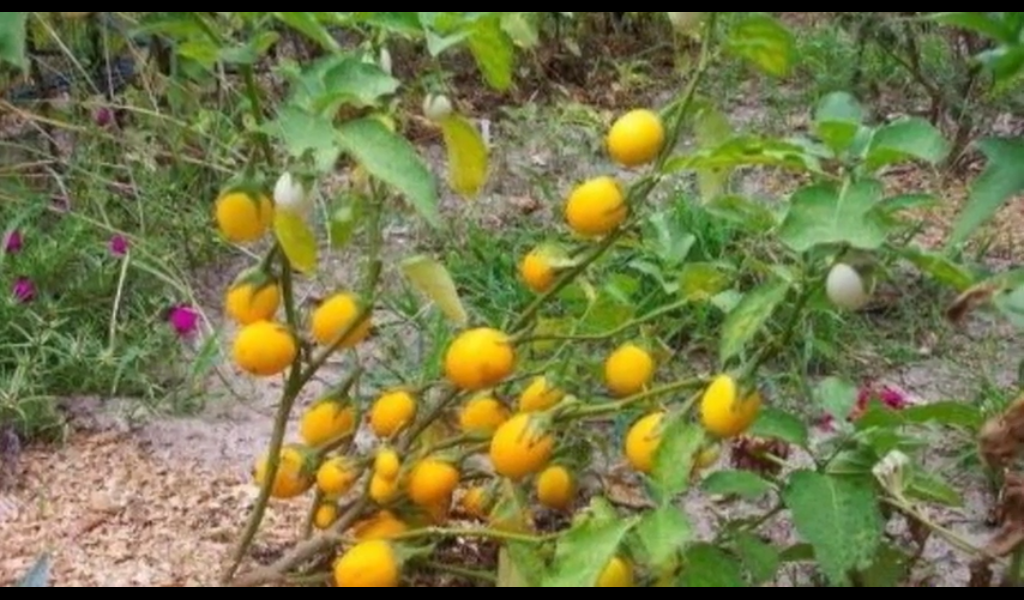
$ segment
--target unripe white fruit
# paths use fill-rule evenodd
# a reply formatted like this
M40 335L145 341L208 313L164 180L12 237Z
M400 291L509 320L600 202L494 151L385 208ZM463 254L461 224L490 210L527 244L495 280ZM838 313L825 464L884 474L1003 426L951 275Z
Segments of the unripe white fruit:
M290 173L286 172L280 176L274 187L274 199L276 208L280 210L297 214L304 215L308 212L311 207L311 200L310 195L301 183L294 178Z
M827 277L826 288L829 299L838 307L853 311L859 310L869 302L870 297L865 287L864 280L856 270L844 263L836 263Z
M450 100L444 95L440 95L428 94L424 101L423 112L427 119L436 122L443 120L452 114L452 105Z
M389 75L393 75L393 66L392 57L390 53L387 48L382 48L380 52L379 65L382 70Z
M688 33L694 29L700 22L703 13L699 12L668 12L667 15L674 28L681 33Z

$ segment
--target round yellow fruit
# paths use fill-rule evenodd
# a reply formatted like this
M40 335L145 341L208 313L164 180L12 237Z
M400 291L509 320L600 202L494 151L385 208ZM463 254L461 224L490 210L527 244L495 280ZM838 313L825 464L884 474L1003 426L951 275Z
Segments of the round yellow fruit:
M271 490L271 497L279 499L291 499L303 495L313 486L314 478L308 468L304 449L294 446L288 446L281 449L277 472ZM266 479L269 455L265 453L258 461L255 472L255 480L257 485L262 487Z
M607 565L598 580L596 587L601 588L628 588L634 586L634 574L632 564L619 557L615 557Z
M454 465L441 461L428 459L419 463L413 468L408 481L407 493L412 502L421 507L434 506L449 501L459 483L460 477L460 472Z
M721 438L731 438L739 436L749 429L758 416L762 401L760 394L755 391L744 400L740 399L739 392L736 381L728 375L721 375L712 382L703 395L700 408L702 425L710 433Z
M609 153L613 160L626 167L635 167L647 164L657 158L665 144L665 130L661 119L657 113L643 108L626 113L614 123L608 134L606 142Z
M492 436L496 430L510 418L510 414L507 408L495 399L488 397L480 397L472 400L466 404L460 414L460 427L466 433Z
M313 406L303 415L300 425L300 434L306 444L315 447L353 435L356 429L357 413L356 408L347 402L333 399L329 399L317 403Z
M641 393L644 389L653 379L655 368L655 362L648 352L633 344L626 344L619 348L608 357L605 364L605 378L607 387L616 397L625 397Z
M410 527L389 511L381 511L376 515L353 526L353 535L357 541L362 542L377 540L389 540L407 533Z
M374 467L374 474L379 477L387 481L397 481L401 470L401 461L397 452L390 448L381 448L378 452L375 458Z
M226 295L225 306L227 315L241 325L245 326L261 321L269 321L273 320L279 308L281 300L281 295L279 287L275 282L271 282L259 288L251 283L243 283L233 286Z
M514 481L518 481L543 469L551 459L555 446L555 439L547 433L533 431L533 424L530 414L519 414L501 426L493 437L490 448L490 458L497 473Z
M336 504L330 503L326 503L319 506L315 513L313 523L315 528L321 530L325 530L329 528L337 521L338 515L338 508Z
M637 471L646 474L650 474L653 468L655 455L660 445L662 437L661 429L665 413L657 412L644 417L632 426L626 437L625 452L630 465Z
M497 330L486 328L478 328L463 333L456 338L448 348L445 359L445 370L447 379L462 391L478 391L497 385L513 373L515 365L515 351L507 335Z
M385 505L390 503L398 497L400 492L397 480L389 480L375 473L372 478L369 493L372 500L379 505Z
M360 315L362 310L359 299L354 295L346 293L341 293L328 298L313 312L311 326L313 338L320 344L324 346L333 346ZM344 338L339 347L344 348L352 348L366 338L369 334L372 326L371 320L368 316L351 332Z
M460 503L463 509L468 515L481 520L486 520L494 504L494 497L485 487L476 487L467 491Z
M531 383L523 392L519 400L519 411L524 413L541 412L551 409L564 399L565 393L559 389L550 385L546 377L540 376L534 379Z
M268 377L280 374L290 367L298 355L299 347L294 335L282 324L266 321L261 321L244 327L238 334L233 345L233 356L236 363L240 368L250 374L261 377Z
M549 291L557 278L557 271L552 265L549 258L543 251L533 250L522 259L519 270L521 278L532 291L539 294Z
M335 585L340 588L397 588L400 582L401 570L398 556L389 542L382 540L373 540L358 544L342 556L334 565Z
M410 392L398 390L383 395L375 402L371 410L370 420L371 428L379 438L390 438L396 435L413 422L417 413L417 402Z
M317 473L317 485L326 497L339 497L347 494L358 479L359 473L353 464L345 458L338 457L329 460L320 467Z
M585 237L603 236L612 232L624 222L630 212L622 188L616 180L610 177L605 176L590 180L576 187L570 195L565 208L565 217L571 229L578 234Z
M545 470L537 479L536 488L538 500L542 506L553 510L568 511L572 506L575 495L575 484L572 474L563 466L553 466Z
M255 198L247 193L239 191L222 194L216 202L215 217L219 228L222 234L228 241L238 244L255 242L261 238L268 230L273 222L274 210L270 198L264 195Z

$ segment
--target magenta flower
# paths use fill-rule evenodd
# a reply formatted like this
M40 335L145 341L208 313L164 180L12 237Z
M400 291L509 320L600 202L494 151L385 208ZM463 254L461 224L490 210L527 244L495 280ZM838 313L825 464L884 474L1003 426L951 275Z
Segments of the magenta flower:
M94 122L99 127L104 128L110 125L114 120L114 115L112 110L107 107L101 107L94 114Z
M28 303L34 300L36 296L36 289L34 283L26 277L20 277L15 282L12 292L16 300L22 303Z
M9 232L4 241L4 251L8 254L15 254L21 252L24 243L23 236L19 230L14 230Z
M871 400L876 399L889 409L899 411L908 408L911 404L905 392L896 388L886 385L880 388L870 383L860 389L857 402L847 419L848 423L855 421L865 413ZM835 431L834 420L831 415L826 415L819 421L818 426L827 431Z
M109 251L116 257L124 257L127 253L129 249L129 242L124 236L116 235L110 240L109 247Z
M199 313L189 306L177 306L170 309L168 315L168 319L171 325L179 336L184 337L190 337L198 331Z

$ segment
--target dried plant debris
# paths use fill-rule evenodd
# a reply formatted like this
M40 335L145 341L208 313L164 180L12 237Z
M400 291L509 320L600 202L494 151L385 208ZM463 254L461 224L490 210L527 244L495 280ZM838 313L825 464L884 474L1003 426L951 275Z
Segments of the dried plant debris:
M987 552L994 556L1005 557L1013 553L1024 541L1024 476L1014 473L1006 474L1004 485L1000 494L997 510L997 517L1000 529L986 547Z
M988 421L983 427L979 436L980 450L981 455L987 464L996 471L1004 471L1009 468L1024 446L1024 396L1007 409L1003 414Z

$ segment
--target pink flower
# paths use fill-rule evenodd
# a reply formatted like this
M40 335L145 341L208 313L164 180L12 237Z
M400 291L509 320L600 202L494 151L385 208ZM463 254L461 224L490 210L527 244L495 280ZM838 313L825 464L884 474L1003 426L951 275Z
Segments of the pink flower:
M36 293L36 288L32 281L25 277L21 277L16 280L12 290L13 295L17 301L24 303L28 303L35 299Z
M198 330L199 314L193 308L186 306L177 306L170 309L168 316L168 320L179 336L184 337L189 337L195 334Z
M9 232L5 239L4 248L5 253L10 254L15 254L20 252L23 248L23 242L24 244L23 236L19 230L14 230Z
M117 257L124 257L127 253L129 249L129 242L124 236L116 235L110 240L109 249L112 254Z
M110 125L114 120L114 115L112 109L105 107L101 107L94 114L94 121L98 127L104 128Z
M860 389L856 405L847 418L847 422L853 422L859 419L867 410L868 406L872 399L876 399L889 409L898 411L903 410L911 405L904 391L888 386L879 387L869 384ZM835 431L834 418L830 415L826 415L818 421L818 427L826 431Z

